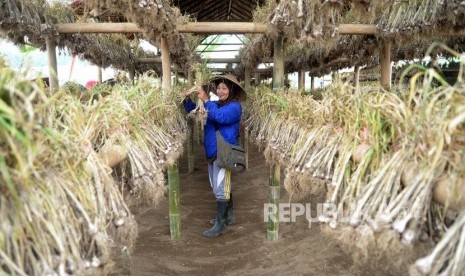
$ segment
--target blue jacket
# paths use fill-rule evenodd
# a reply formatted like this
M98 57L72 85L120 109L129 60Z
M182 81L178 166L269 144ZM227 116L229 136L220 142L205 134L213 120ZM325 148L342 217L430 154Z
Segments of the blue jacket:
M224 139L231 144L238 145L239 130L242 111L242 108L239 102L233 101L225 105L220 107L218 101L209 101L203 104L208 112L206 124L204 127L204 146L207 159L210 159L217 156L217 151L216 130L219 130ZM189 112L195 109L196 105L191 100L187 100L184 105L186 111Z

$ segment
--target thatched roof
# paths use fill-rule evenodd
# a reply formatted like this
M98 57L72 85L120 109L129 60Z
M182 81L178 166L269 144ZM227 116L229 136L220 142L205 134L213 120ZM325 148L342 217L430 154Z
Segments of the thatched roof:
M208 0L204 1L196 0L176 0L172 1L174 6L179 7L182 14L189 15L200 22L207 21L213 22L218 21L225 22L223 21L240 22L251 22L253 17L253 13L257 6L262 6L266 1L262 0Z

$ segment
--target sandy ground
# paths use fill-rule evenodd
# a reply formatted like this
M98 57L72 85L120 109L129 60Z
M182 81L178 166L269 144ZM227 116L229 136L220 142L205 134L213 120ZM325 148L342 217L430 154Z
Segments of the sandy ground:
M196 144L195 172L187 174L187 162L185 157L180 160L181 214L182 238L176 242L170 241L167 198L163 199L156 208L151 208L135 211L139 227L139 236L130 261L125 263L123 269L119 269L118 275L275 275L389 275L385 269L380 270L372 267L362 267L353 265L352 257L341 250L336 241L323 234L318 224L313 224L311 229L305 220L299 220L294 223L281 223L278 242L269 242L266 238L266 225L263 212L264 204L268 202L268 186L269 168L266 164L262 153L252 146L249 155L249 171L232 176L237 224L229 227L226 234L214 239L206 239L200 234L210 227L208 220L215 215L215 201L208 182L207 167L201 146ZM288 202L288 196L284 188L281 193L282 202Z

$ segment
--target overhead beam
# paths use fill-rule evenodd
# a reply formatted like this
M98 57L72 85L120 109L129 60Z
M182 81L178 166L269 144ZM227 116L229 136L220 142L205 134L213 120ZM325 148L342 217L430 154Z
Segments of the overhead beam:
M218 34L247 33L265 33L267 29L267 25L263 23L235 22L190 22L183 24L178 24L176 30L182 33L195 33ZM134 23L62 23L60 24L55 24L55 30L59 33L139 33L144 30ZM358 24L340 24L338 27L340 35L373 35L377 34L376 25Z
M211 72L225 73L229 73L234 72L235 69L221 68L209 68ZM272 72L272 68L266 68L264 69L253 69L252 68L251 73L268 73Z
M209 59L211 58L209 58L202 59L202 62L211 63L240 63L243 61L239 58L215 58ZM138 58L136 61L140 63L161 63L161 58L157 57L153 57L155 58ZM266 63L271 63L274 61L270 58L266 58L261 62Z
M261 23L233 22L188 22L188 23L177 25L176 30L182 33L215 33L219 34L238 33L265 33L268 25Z
M364 24L340 24L338 27L338 33L341 35L375 35L378 33L376 25Z

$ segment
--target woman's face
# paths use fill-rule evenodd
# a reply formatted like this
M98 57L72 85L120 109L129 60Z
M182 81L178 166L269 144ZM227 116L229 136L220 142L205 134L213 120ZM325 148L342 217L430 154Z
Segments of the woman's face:
M225 101L228 97L230 92L228 87L222 81L217 87L217 94L219 98L220 101Z

